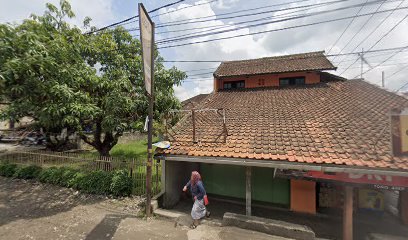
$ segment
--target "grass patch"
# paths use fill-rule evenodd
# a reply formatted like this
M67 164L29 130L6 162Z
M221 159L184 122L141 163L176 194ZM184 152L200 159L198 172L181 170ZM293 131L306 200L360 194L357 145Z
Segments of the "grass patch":
M123 143L115 145L110 152L111 156L113 157L134 158L140 158L138 157L146 158L147 156L147 140L138 140L140 141L135 141L127 143ZM153 143L158 141L158 138L153 138Z
M119 143L114 146L111 150L110 153L111 157L126 158L143 158L143 159L147 158L147 138L146 140L142 140L132 141L125 143ZM80 154L84 157L99 157L99 153L94 149L94 150L88 152L84 152ZM160 140L156 137L153 138L153 143L154 143ZM153 149L155 148L153 145Z

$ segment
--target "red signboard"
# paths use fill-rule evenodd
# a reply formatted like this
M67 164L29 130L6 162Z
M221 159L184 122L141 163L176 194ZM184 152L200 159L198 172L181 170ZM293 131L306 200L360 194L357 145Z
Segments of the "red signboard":
M394 176L390 176L371 174L344 173L327 173L316 171L309 171L305 173L305 177L320 179L330 180L349 183L366 184L373 185L377 188L395 190L402 190L406 187L408 187L408 177Z

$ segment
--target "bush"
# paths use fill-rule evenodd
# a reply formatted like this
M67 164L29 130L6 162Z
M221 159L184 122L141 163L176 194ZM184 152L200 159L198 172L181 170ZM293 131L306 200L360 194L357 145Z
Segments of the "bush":
M37 178L40 182L61 185L59 186L70 187L87 193L98 194L112 194L116 196L128 196L132 193L133 187L133 180L130 176L128 170L119 170L112 172L106 172L101 170L88 172L83 172L78 169L76 169L65 167L57 168L59 167L53 167L42 169L41 167L33 165L19 167L15 164L4 163L0 165L0 176L10 177L14 176L18 178L27 179L32 179ZM139 190L142 192L143 188Z
M54 167L49 168L43 169L44 170L40 173L38 178L40 182L47 183L51 183L52 175L53 177L55 170L56 172L58 168Z
M68 187L71 187L78 190L82 190L81 189L84 184L83 184L86 174L82 172L78 172L73 175L73 176L68 182Z
M88 193L101 194L110 194L110 188L112 181L112 173L99 170L98 171L94 171L87 173L84 177L81 182L81 187L80 185L81 190Z
M19 167L15 173L15 177L23 179L33 179L38 177L42 169L40 166L32 165L28 166L25 166Z
M60 185L65 187L69 187L69 184L70 182L75 176L79 171L78 169L68 168L64 168L64 173L63 171L62 177L60 181Z
M6 163L2 163L0 166L0 176L9 177L11 177L15 175L17 169L17 165L15 164Z
M110 188L111 193L116 196L128 196L132 193L133 183L132 179L129 175L129 172L126 170L118 170L113 173L113 175L112 182Z

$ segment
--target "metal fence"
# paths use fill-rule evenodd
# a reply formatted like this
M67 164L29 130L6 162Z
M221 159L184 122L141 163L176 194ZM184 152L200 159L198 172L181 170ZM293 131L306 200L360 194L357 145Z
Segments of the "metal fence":
M134 189L133 193L137 195L142 195L146 193L146 159L142 158L122 158L97 156L97 155L85 152L56 152L41 150L34 150L32 151L13 151L2 153L0 153L0 162L8 162L17 164L32 165L40 166L45 168L50 167L65 167L78 168L85 171L94 171L96 170L111 171L122 169L127 169L133 180ZM155 160L152 170L152 194L155 195L159 193L161 189L161 163Z

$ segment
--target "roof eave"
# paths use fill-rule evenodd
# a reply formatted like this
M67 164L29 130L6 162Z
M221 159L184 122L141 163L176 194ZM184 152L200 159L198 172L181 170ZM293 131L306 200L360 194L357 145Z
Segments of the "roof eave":
M219 75L214 72L213 75L214 77L219 79L220 78L236 77L247 76L265 75L271 74L275 74L292 73L302 72L313 71L318 71L333 70L337 70L337 67L332 66L334 67L330 68L327 68L311 69L295 71L274 72L270 72L251 74L246 74L228 75Z
M263 167L282 169L287 169L309 171L334 172L340 172L364 174L372 174L394 176L399 176L408 177L408 170L399 169L381 168L374 168L354 166L341 165L329 164L316 164L300 163L285 161L269 161L253 159L236 158L216 157L196 157L185 155L168 155L164 157L164 159L170 161L192 162L201 163L205 163L248 166Z

